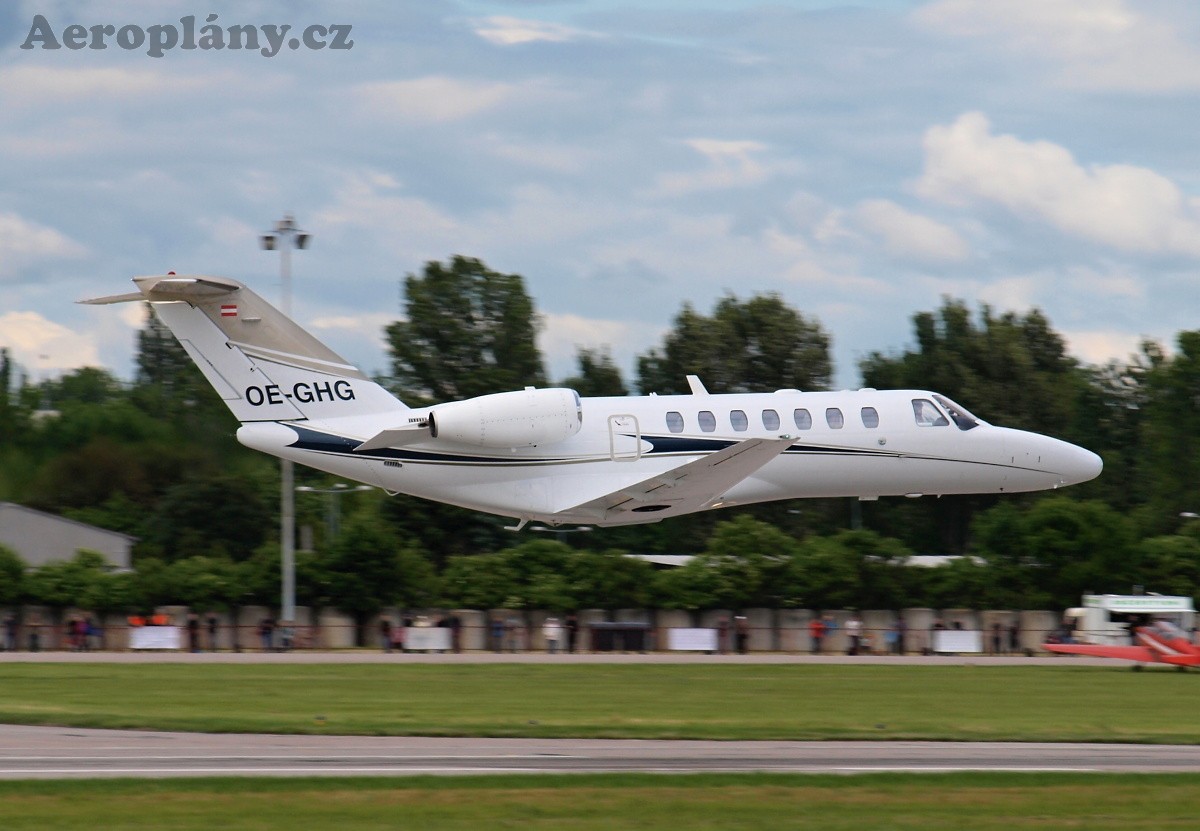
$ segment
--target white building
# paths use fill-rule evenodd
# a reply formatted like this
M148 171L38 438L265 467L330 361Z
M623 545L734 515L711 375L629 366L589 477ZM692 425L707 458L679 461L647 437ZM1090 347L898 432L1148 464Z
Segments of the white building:
M98 552L112 565L120 569L130 568L132 546L137 539L124 534L104 529L11 503L0 502L0 544L13 550L30 566L37 567L50 562L71 560L80 549Z

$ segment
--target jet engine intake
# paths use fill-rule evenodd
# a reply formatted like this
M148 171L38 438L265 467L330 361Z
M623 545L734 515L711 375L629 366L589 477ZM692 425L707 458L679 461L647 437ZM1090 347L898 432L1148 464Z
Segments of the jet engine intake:
M579 395L573 390L565 388L534 389L486 395L462 401L445 403L431 408L428 418L431 438L441 441L455 442L496 449L549 445L564 440L578 433L582 424L582 409Z

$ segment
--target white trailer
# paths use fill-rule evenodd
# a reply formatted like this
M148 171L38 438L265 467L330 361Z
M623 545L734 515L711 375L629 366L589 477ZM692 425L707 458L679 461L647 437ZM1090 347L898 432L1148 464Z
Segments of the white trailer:
M1130 643L1130 622L1164 619L1177 625L1186 632L1191 631L1195 611L1192 597L1151 594L1137 595L1083 595L1081 607L1068 609L1064 614L1064 620L1074 628L1074 638L1078 643L1125 645Z

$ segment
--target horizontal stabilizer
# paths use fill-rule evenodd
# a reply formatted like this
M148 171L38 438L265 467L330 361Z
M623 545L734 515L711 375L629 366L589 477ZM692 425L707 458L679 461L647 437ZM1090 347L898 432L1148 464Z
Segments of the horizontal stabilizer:
M354 452L362 452L402 446L430 439L429 423L427 419L420 419L402 427L385 429L366 441L354 447Z
M143 301L147 299L141 292L129 293L82 300L76 301L80 304L91 305L105 305L138 301Z

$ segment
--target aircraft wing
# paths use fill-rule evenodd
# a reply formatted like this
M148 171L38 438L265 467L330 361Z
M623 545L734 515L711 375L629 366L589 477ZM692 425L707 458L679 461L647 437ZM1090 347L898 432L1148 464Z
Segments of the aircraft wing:
M771 439L747 439L696 460L621 487L608 493L557 512L572 517L582 516L609 520L624 514L631 518L641 514L647 520L705 509L714 506L727 491L762 467L793 444L791 436Z
M1160 661L1163 657L1153 650L1142 646L1130 646L1087 644L1065 644L1047 643L1042 645L1045 650L1066 654L1071 654L1119 659L1148 663Z

